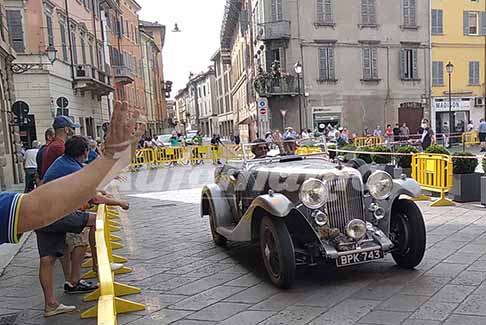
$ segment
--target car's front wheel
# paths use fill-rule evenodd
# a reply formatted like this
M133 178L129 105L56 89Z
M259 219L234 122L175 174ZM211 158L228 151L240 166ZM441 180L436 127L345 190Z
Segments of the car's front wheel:
M260 247L266 270L272 282L280 288L285 289L290 288L294 281L296 268L294 248L292 240L285 223L281 220L273 219L266 215L261 222L260 231Z
M421 211L413 201L405 199L401 199L393 205L390 228L390 240L394 243L395 247L392 254L393 258L398 265L403 268L412 269L422 261L425 252L426 244L426 233L424 221Z
M217 234L216 227L217 227L216 222L216 214L214 206L210 198L209 200L209 212L210 228L214 243L218 246L225 246L227 242L227 239L223 236L218 233Z

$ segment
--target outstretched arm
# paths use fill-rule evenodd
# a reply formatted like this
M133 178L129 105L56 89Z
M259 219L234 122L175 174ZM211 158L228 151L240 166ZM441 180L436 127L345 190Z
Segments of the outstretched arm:
M21 201L19 213L17 220L17 233L21 233L46 226L58 220L77 209L96 195L97 189L106 185L130 162L131 152L144 128L136 129L136 116L130 118L128 114L128 104L117 102L115 107L109 132L106 141L104 155L76 173L67 176L48 183L23 196Z

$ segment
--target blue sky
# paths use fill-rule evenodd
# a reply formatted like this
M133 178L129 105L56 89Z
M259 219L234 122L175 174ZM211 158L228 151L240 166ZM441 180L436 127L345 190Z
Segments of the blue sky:
M219 38L224 10L225 0L136 0L143 7L139 17L144 20L157 21L167 27L167 33L164 51L164 71L166 80L172 80L174 83L172 96L174 96L177 90L184 87L188 79L189 72L199 72L207 68L210 64L210 58L219 47ZM175 33L171 32L176 21L183 32Z

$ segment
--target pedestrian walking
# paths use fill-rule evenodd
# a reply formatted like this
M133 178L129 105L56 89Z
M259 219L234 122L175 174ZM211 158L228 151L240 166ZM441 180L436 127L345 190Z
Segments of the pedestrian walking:
M394 138L394 142L399 142L400 140L400 128L399 123L396 123L394 128L393 129Z
M24 193L28 193L35 189L36 184L38 184L37 163L36 159L39 149L39 144L36 140L32 142L32 147L25 152L24 164L25 178L25 186Z
M474 124L472 120L470 120L467 126L467 132L470 132L474 130Z
M381 137L383 133L380 126L378 125L373 132L373 136L376 137Z
M400 128L400 136L402 141L407 141L409 140L410 132L409 128L406 123L403 123L401 127Z
M434 144L435 144L435 138L433 130L431 128L427 128L424 132L424 134L422 140L422 147L423 151L426 151L428 147L429 147Z
M451 147L450 146L450 142L449 135L450 129L447 121L446 120L443 124L442 129L442 137L444 142L444 146L447 148Z
M478 129L479 133L479 137L481 152L486 152L486 123L485 119L481 119L480 122Z

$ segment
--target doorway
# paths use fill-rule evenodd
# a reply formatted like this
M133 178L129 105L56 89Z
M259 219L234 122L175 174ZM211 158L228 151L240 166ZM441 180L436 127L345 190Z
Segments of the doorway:
M421 122L424 116L424 111L422 103L413 102L409 102L400 104L399 111L399 122L400 126L406 123L410 130L410 134L416 134L421 125Z

